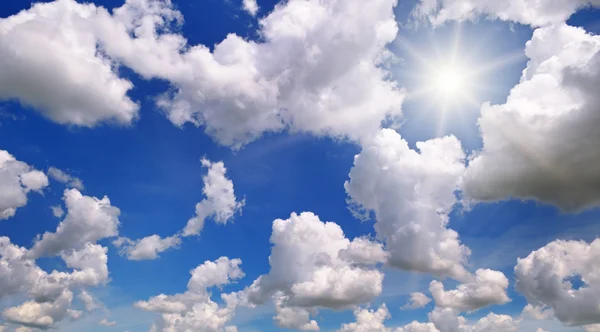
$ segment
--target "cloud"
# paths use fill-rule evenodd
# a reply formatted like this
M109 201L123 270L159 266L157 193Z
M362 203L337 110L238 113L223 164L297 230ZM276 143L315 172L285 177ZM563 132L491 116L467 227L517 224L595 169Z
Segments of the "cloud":
M173 13L166 1L161 8L154 8L157 15L147 20L128 20L130 12L147 12L146 8L140 8L130 1L115 11L115 19L128 22L128 29L103 29L101 39L107 54L147 78L156 77L170 81L174 92L164 94L158 104L177 127L188 123L205 128L206 133L215 138L219 143L237 148L259 137L265 132L277 132L286 129L336 137L359 139L376 131L386 118L400 115L403 92L388 78L389 72L379 66L388 59L389 53L384 47L394 40L398 30L393 11L396 0L378 0L370 2L370 11L362 10L364 4L361 0L324 2L312 0L308 1L288 1L277 6L259 21L261 42L249 41L235 34L230 34L223 40L210 48L204 45L189 45L184 37L164 28ZM137 28L143 23L147 23L142 30Z
M78 296L80 300L84 303L85 308L88 312L98 308L100 307L100 304L96 302L92 296L87 292L84 289Z
M35 4L29 9L12 16L0 20L0 56L3 60L0 64L0 99L18 99L21 103L33 107L46 117L57 123L91 127L98 123L107 121L128 124L137 117L138 105L130 100L126 94L133 86L130 81L117 77L118 66L98 47L99 39L97 35L98 17L107 14L106 10L90 5L77 3L70 0L60 0L45 4ZM32 49L44 49L44 52L31 52Z
M512 0L496 1L498 0L421 0L414 12L418 17L427 18L433 25L440 25L449 20L467 20L474 19L479 16L485 16L489 18L516 22L536 27L550 25L565 22L569 17L580 9L592 6L600 6L600 1L596 0L542 1Z
M117 236L119 223L118 217L120 213L119 209L111 205L108 196L101 199L83 195L76 189L65 190L63 199L67 208L67 213L64 220L60 223L54 233L48 232L44 233L35 243L29 253L34 258L45 256L52 256L57 254L64 250L72 248L80 248L89 242L94 243L100 239Z
M322 222L314 213L304 212L299 215L292 213L289 219L278 219L273 222L273 229L270 241L273 245L269 261L271 268L268 274L260 276L247 290L249 301L260 305L277 292L282 292L285 296L282 306L307 308L320 307L337 309L368 302L381 293L382 287L383 275L380 271L363 266L355 262L345 260L339 252L350 247L350 243L339 226L332 222Z
M433 323L422 323L415 321L412 322L406 325L395 330L395 332L440 332L435 326Z
M276 315L274 318L275 323L278 327L306 331L319 331L320 329L316 321L310 319L311 312L307 309L303 308L286 306L285 303L286 299L282 292L274 296L275 302Z
M65 184L70 187L75 188L81 191L84 187L82 180L67 173L59 169L51 166L48 170L48 175L54 180Z
M28 301L18 306L7 308L2 312L2 316L8 321L17 324L44 329L48 328L53 325L56 321L60 321L66 313L71 303L73 296L72 292L68 290L64 290L60 296L55 301L50 303L48 302L40 303L33 301Z
M587 325L600 323L600 279L595 268L600 262L600 238L590 243L579 241L568 241L556 240L533 252L528 256L519 260L515 268L516 286L518 291L524 295L532 306L545 306L552 309L556 317L562 322L568 325ZM583 284L579 287L573 286L572 279L578 277Z
M463 185L465 194L475 200L492 201L510 198L533 199L555 205L566 211L580 211L600 204L600 171L595 165L600 162L600 147L592 142L600 140L600 134L596 129L600 124L600 99L595 88L600 82L600 37L586 33L583 29L562 25L535 29L532 39L527 43L526 54L530 59L519 84L512 89L505 104L497 105L483 104L479 125L483 140L483 149L474 156L464 176Z
M431 299L424 294L419 292L414 292L410 294L410 298L408 303L401 308L402 309L417 309L422 308L432 301L431 300Z
M152 260L158 258L160 253L172 248L177 248L181 243L181 238L177 235L162 238L157 234L149 236L134 241L124 237L120 237L112 242L115 246L119 248L119 253L131 260Z
M366 332L379 331L381 332L390 331L390 329L385 327L384 321L390 318L391 316L385 304L382 304L379 309L375 310L369 309L361 309L359 308L354 311L354 315L357 321L352 323L343 324L338 332Z
M513 320L512 316L504 315L498 315L492 312L471 325L464 317L458 315L458 312L450 308L440 308L436 307L428 316L431 321L439 331L446 332L486 332L490 331L499 332L516 332L519 328L519 321Z
M150 330L154 332L183 331L214 332L223 331L227 332L237 330L233 327L227 325L233 317L237 306L244 301L242 293L222 293L221 298L225 304L219 305L211 300L211 295L208 289L214 287L222 287L244 276L243 272L239 267L241 260L222 257L215 261L206 261L191 271L192 276L188 284L186 292L174 295L167 295L161 294L151 298L147 301L140 301L135 303L136 307L148 311L160 313L160 317Z
M350 180L345 183L345 188L355 208L375 212L377 238L385 242L385 249L390 253L386 264L406 270L430 273L441 276L449 276L462 280L469 279L469 274L463 266L470 252L468 248L461 244L455 231L447 228L448 215L456 202L455 192L458 187L458 181L465 168L464 161L465 156L459 141L454 137L445 137L417 143L418 151L410 149L407 143L392 129L383 129L369 141L364 144L361 153L354 158L354 165L349 174Z
M255 16L257 13L259 9L259 7L256 0L243 0L243 9L247 12L252 16Z
M116 322L114 321L109 321L105 318L98 322L98 325L109 327L116 326Z
M30 166L23 162L16 160L11 154L4 150L0 150L0 220L7 219L15 215L17 209L26 205L27 201L27 194L32 191L41 193L43 189L48 186L48 179L44 173L36 170Z
M443 283L435 280L430 283L429 289L435 301L436 306L444 308L451 308L460 311L467 311L471 312L484 307L496 304L504 304L511 301L506 292L509 284L508 280L503 273L487 269L480 269L476 271L474 280L461 284L454 290L445 291Z
M52 206L50 207L52 212L53 216L57 218L61 218L63 217L65 212L64 211L60 205L55 205L57 206Z
M223 162L212 162L206 159L202 159L202 166L208 168L207 176L203 176L204 187L203 192L205 198L196 205L196 215L188 221L183 231L183 236L188 236L197 235L202 231L206 217L212 217L217 224L225 224L233 218L234 214L240 211L245 204L245 200L237 201L235 196L233 182L226 177L226 169Z

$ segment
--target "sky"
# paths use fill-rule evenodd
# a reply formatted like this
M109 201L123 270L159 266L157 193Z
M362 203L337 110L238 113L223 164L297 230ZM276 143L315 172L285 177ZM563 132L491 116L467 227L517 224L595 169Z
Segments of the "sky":
M0 2L0 331L261 332L288 330L358 332L600 332L600 133L600 98L600 2L596 0L284 0L166 0L30 1L18 0Z

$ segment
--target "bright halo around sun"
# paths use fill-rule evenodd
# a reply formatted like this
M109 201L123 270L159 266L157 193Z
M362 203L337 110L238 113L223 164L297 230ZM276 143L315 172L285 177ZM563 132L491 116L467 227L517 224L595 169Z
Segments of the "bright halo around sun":
M523 60L523 53L520 51L513 54L507 54L490 60L489 56L483 56L478 53L485 49L480 41L472 40L464 44L469 46L468 50L461 47L461 27L459 22L453 36L431 41L430 45L414 45L399 37L397 42L401 47L405 65L399 74L406 83L407 101L417 101L419 112L438 124L438 135L444 131L447 121L457 121L457 118L465 118L478 111L485 100L494 89L490 77L492 73L510 63Z

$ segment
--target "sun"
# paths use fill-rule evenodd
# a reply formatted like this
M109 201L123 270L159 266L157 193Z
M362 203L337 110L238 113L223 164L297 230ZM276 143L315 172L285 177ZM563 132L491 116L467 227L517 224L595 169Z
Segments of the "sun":
M467 86L466 82L464 82L466 76L461 74L461 67L454 65L442 65L439 69L432 74L431 81L430 83L436 91L436 93L443 97L446 100L454 100L459 97Z

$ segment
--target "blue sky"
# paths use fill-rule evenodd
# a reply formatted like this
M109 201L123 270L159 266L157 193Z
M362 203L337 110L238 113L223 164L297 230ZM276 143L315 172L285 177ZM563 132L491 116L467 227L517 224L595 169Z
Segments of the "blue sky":
M598 218L600 172L593 166L599 155L592 127L597 124L598 100L593 91L600 74L600 18L597 1L567 0L563 8L547 9L550 4L522 1L529 9L527 16L509 7L486 5L486 1L470 0L473 10L460 13L459 1L445 0L429 10L424 1L375 0L382 15L362 1L291 0L286 2L259 0L256 14L239 0L172 1L132 1L132 17L163 17L169 24L155 26L155 36L176 35L188 41L174 52L168 45L150 43L145 52L126 53L124 44L105 35L102 27L128 25L115 13L110 20L78 19L84 10L74 0L49 1L27 25L11 18L33 10L29 0L0 3L0 77L0 140L0 148L28 166L13 173L0 174L0 195L15 212L0 222L0 235L35 256L12 261L6 251L0 255L8 267L0 278L0 331L51 329L62 331L149 331L205 331L275 331L293 329L332 331L390 331L417 320L427 329L398 331L594 331L600 323L600 310L578 315L568 307L600 307L600 284L597 279L599 256L593 254L600 228ZM6 280L22 278L11 265L30 260L46 273L85 270L65 258L89 246L106 247L108 278L83 285L72 279L63 283L43 278L13 286ZM66 189L98 201L106 195L118 213L118 231L92 229L94 211L77 215L66 204ZM192 322L170 322L173 312L145 309L139 303L158 295L202 296L202 300L183 299L186 309L176 312ZM193 290L190 271L222 257L241 259L242 276L237 276L234 262L223 275L199 269L200 289ZM139 259L132 254L137 240L156 234L162 239L173 236L178 244ZM368 243L347 258L330 247L337 233L323 226L327 220L338 224L348 242L364 238ZM242 42L220 50L220 59L214 62L176 56L193 53L198 44L207 46L209 55L230 33L241 37ZM335 272L315 299L296 290L302 282L309 283L323 265ZM552 298L546 284L529 289L546 274L573 289L575 301L562 304L563 297ZM223 323L208 325L212 318L188 318L197 303L211 303L228 312ZM54 252L46 248L45 232L53 232L72 215L73 237L60 234L64 249ZM80 50L61 46L63 41L94 39L90 58L110 61L109 65L91 61L73 62ZM202 230L186 237L184 229L203 200L207 211ZM441 87L425 66L441 69L454 56L450 86ZM41 301L34 291L43 282L59 287L61 296ZM357 322L353 309L371 315L385 304L390 317ZM565 245L566 256L548 260L535 251ZM554 313L540 320L522 311L528 303ZM412 309L401 309L416 291L431 300ZM413 224L429 232L423 239L417 231L414 243L400 236ZM441 313L469 319L458 328L434 317ZM475 277L478 269L500 273L507 283ZM125 8L123 0L90 1L98 8ZM299 57L299 46L319 48L312 62ZM117 79L129 81L132 87L112 100L115 89ZM381 26L378 21L395 22L398 32L389 39ZM80 178L84 186L79 188L51 173L51 166L62 171L64 179ZM533 266L516 275L517 259L530 256ZM543 86L542 77L559 76L557 92ZM509 324L485 325L491 312L510 320ZM278 243L273 223L277 218L288 222ZM255 52L271 52L281 58L244 53L253 45L268 45ZM337 286L346 305L331 305L337 299L325 299ZM430 141L434 153L427 159L421 142L437 138L447 141ZM31 186L23 180L25 173L47 178ZM360 296L351 293L374 280L375 288ZM433 295L431 280L442 280L445 291ZM97 308L86 308L81 292L92 295ZM323 94L342 102L313 102L312 97ZM10 203L15 191L24 191L25 203ZM370 217L360 221L351 207L364 208ZM124 35L132 40L150 38L132 29ZM178 73L168 65L169 59L189 68ZM237 303L230 307L220 294L235 294ZM297 320L274 319L285 308ZM324 234L302 235L304 223ZM113 75L107 82L95 77L104 69ZM247 74L241 69L251 62L259 74ZM330 28L317 32L310 30L313 21ZM50 207L60 205L66 215L54 216ZM312 259L306 271L292 262ZM296 220L291 213L313 212L319 219L302 215ZM202 188L213 179L216 190L211 194ZM66 307L57 303L68 293L73 298ZM457 255L441 241L463 247ZM352 15L335 12L350 8L365 13ZM227 173L211 175L220 161ZM272 85L279 90L274 102L268 98ZM85 124L77 122L88 113L96 118ZM182 100L192 106L182 111L175 102ZM275 126L263 119L277 112ZM121 102L126 99L138 105L135 110ZM238 124L253 127L240 135ZM425 251L436 257L417 261ZM451 95L440 103L441 88ZM190 117L178 123L179 110ZM392 55L386 62L376 60L383 54ZM23 303L34 306L28 317ZM122 246L112 243L117 239L131 242ZM177 12L184 20L168 21ZM460 94L471 94L471 101L460 99ZM390 127L401 136L379 129ZM297 234L302 244L290 244ZM162 52L158 66L151 61ZM306 258L301 250L316 251ZM531 88L517 94L519 85ZM204 69L220 61L218 69ZM155 15L150 5L163 9ZM452 229L458 237L447 240ZM202 158L214 163L203 167Z

